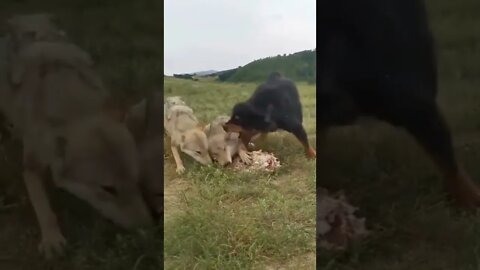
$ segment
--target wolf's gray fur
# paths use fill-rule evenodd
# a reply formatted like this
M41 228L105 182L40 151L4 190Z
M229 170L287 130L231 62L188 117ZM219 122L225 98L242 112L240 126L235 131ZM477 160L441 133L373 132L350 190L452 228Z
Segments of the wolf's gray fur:
M124 124L111 118L104 107L108 94L95 70L88 54L68 41L62 32L51 22L49 15L36 14L12 17L8 22L9 32L0 49L0 111L13 126L13 134L22 140L23 144L24 169L23 176L41 231L40 249L49 257L55 251L62 251L65 240L60 230L56 216L51 208L45 190L42 177L44 169L50 169L56 186L64 189L87 202L105 216L123 227L130 227L151 223L151 218L137 186L139 172L137 154L134 140Z

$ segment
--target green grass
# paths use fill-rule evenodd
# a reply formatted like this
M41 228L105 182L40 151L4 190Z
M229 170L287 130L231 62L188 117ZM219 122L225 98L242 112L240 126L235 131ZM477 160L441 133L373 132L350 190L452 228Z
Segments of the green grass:
M360 206L360 215L367 217L367 226L372 232L371 236L342 253L332 253L320 251L317 263L320 269L351 270L399 270L414 269L418 270L449 269L469 270L480 269L480 216L475 214L465 214L447 203L440 176L424 153L406 132L378 122L336 129L329 135L324 151L325 158L319 158L319 184L333 191L343 189L354 205ZM480 92L480 37L479 33L480 19L480 5L478 1L470 0L451 1L445 0L429 0L427 2L436 41L439 64L439 103L452 129L457 154L473 178L480 182Z
M101 218L88 206L69 195L58 190L50 189L52 206L56 211L61 228L68 242L66 256L49 261L44 260L36 250L40 239L39 230L34 212L30 205L21 176L21 149L17 141L0 146L0 269L11 270L23 269L42 270L88 270L92 269L111 270L135 270L161 269L163 244L161 226L138 232L124 232ZM162 2L146 0L135 1L121 0L108 0L104 1L84 0L63 1L57 0L35 1L25 0L21 1L8 0L0 2L0 15L2 35L4 20L13 14L19 13L46 12L56 15L60 27L64 29L73 41L92 55L97 64L98 69L112 95L119 101L134 102L140 98L148 91L161 88L163 83L162 28Z
M306 159L301 145L291 134L280 132L269 135L265 141L258 144L263 150L273 152L280 159L282 166L280 170L272 175L264 173L237 173L227 168L220 168L216 166L202 166L195 163L186 155L181 156L186 163L187 175L178 176L175 172L175 164L170 151L168 138L165 147L165 269L266 269L266 267L288 267L288 269L315 269L315 162ZM248 98L255 88L255 84L235 84L206 81L195 82L186 80L167 78L165 82L165 96L180 95L194 111L199 120L205 124L222 114L229 115L234 104ZM315 144L315 86L300 83L298 85L304 107L304 124L312 144Z

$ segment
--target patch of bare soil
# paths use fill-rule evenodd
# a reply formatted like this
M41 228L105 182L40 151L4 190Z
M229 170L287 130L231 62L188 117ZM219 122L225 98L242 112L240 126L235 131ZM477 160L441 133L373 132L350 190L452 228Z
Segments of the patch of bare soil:
M184 207L184 203L182 194L189 188L189 183L185 180L181 178L175 178L165 182L164 189L164 216L165 220L172 216L176 215Z

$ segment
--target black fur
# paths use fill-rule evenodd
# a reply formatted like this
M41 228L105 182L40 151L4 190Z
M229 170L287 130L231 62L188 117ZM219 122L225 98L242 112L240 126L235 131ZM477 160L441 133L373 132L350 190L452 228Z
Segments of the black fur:
M455 174L458 168L455 161L450 132L440 112L435 100L437 91L437 68L432 35L427 22L426 10L422 0L325 0L318 3L318 56L317 125L324 130L332 126L352 124L360 116L371 116L408 130L433 158L450 173Z
M305 131L302 125L303 120L302 109L298 91L294 83L290 80L283 77L277 72L273 72L268 78L266 82L260 85L253 94L247 101L239 103L234 106L231 118L228 123L240 126L245 130L260 132L264 133L271 132L281 129L289 132L295 135L304 145L308 145L308 139Z

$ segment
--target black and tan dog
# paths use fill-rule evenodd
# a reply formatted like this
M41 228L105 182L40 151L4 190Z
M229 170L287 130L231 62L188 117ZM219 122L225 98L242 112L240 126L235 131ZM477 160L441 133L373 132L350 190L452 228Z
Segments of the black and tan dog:
M480 191L456 160L449 128L442 115L436 102L437 84L436 57L434 53L433 40L428 24L424 2L417 0L328 0L319 2L317 51L319 60L317 83L317 126L325 131L330 127L351 124L360 116L371 116L407 130L426 151L444 176L447 189L460 204L469 207L480 205Z
M302 123L303 121L302 108L298 91L294 83L290 80L283 77L277 72L273 72L265 83L261 84L247 101L239 103L235 105L230 119L225 125L226 132L238 132L243 143L248 146L252 138L260 133L264 134L281 129L289 132L295 135L302 144L308 157L312 158L316 158L316 152L313 147L309 144L307 135Z

